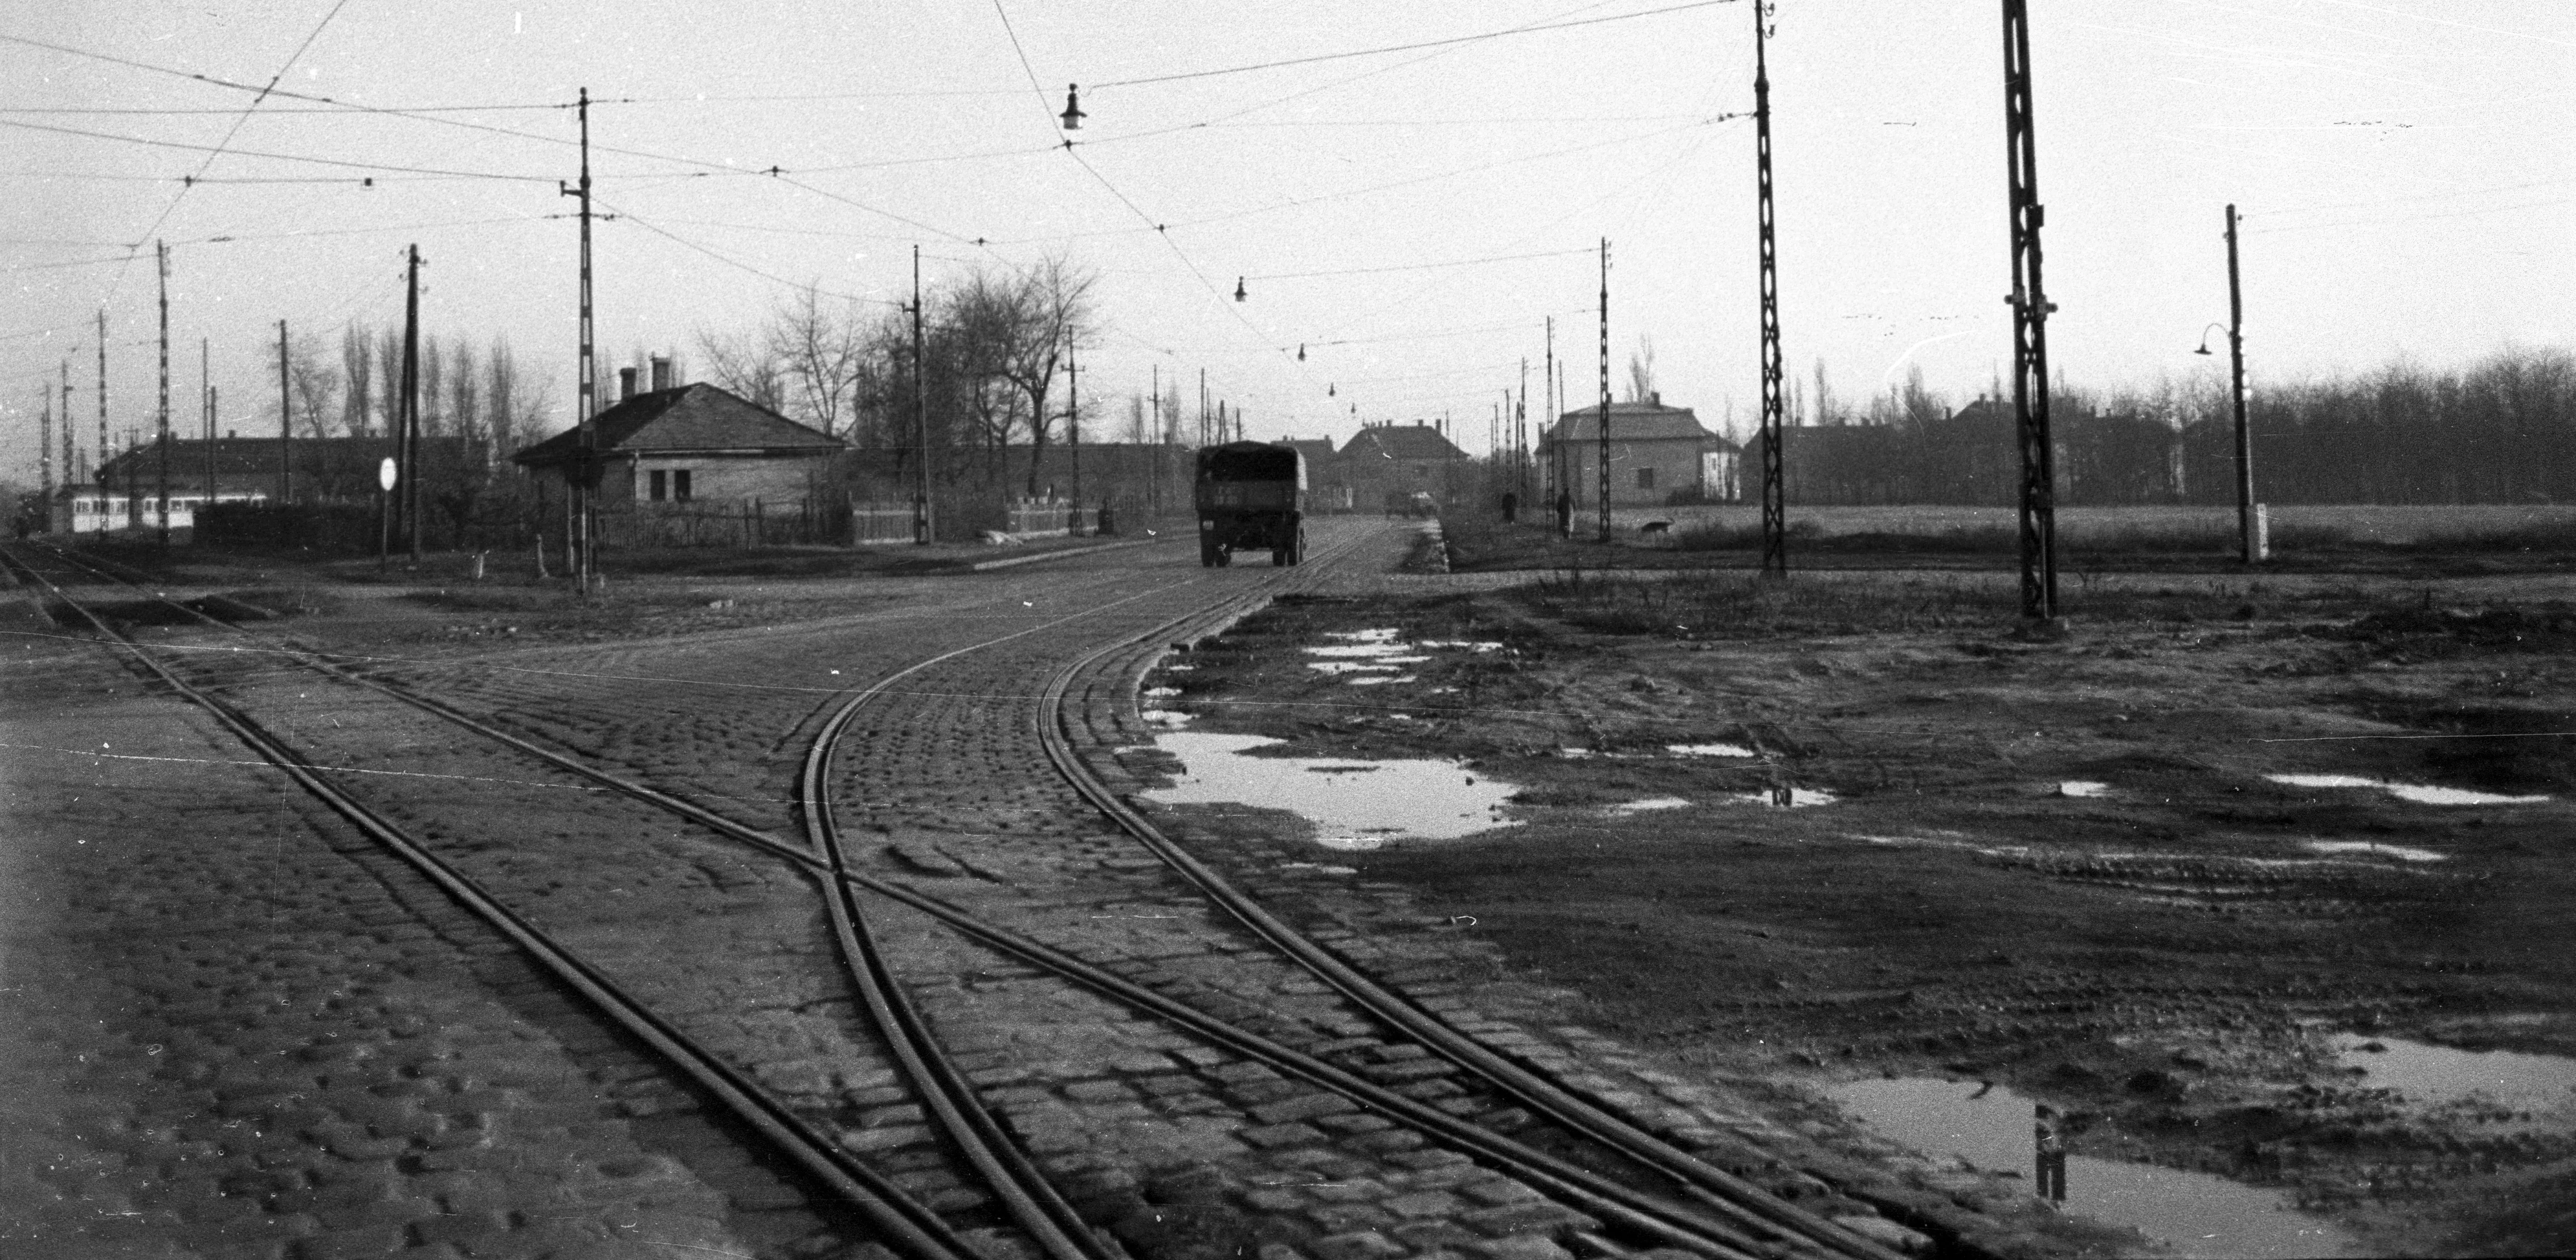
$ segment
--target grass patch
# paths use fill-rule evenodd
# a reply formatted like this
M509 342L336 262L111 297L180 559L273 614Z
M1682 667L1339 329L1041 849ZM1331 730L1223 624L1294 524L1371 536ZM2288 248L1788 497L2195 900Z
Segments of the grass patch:
M2017 614L2017 591L1994 583L1941 578L1784 582L1736 572L1693 572L1653 578L1575 569L1548 576L1518 592L1535 610L1580 627L1608 633L1741 638L1990 627Z

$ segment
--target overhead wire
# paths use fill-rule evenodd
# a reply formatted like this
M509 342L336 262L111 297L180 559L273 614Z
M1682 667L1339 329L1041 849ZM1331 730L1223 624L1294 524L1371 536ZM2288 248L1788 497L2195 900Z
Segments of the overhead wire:
M1648 10L1590 18L1532 24L1469 35L1292 58L1235 66L1095 83L1094 90L1156 84L1263 71L1340 60L1480 42L1545 31L1609 23L1709 7L1736 0L1691 0L1691 2Z
M222 156L251 116L276 88L278 83L310 47L349 0L333 0L331 7L313 27L280 66L269 82L239 114L220 142L211 149L195 174L201 176ZM147 240L153 238L193 187L193 183L183 182L179 190L142 235Z

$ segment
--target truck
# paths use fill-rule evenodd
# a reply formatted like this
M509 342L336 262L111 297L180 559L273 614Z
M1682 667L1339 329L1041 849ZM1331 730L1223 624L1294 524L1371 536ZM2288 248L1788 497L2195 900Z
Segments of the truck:
M1195 460L1194 495L1203 567L1229 566L1233 551L1269 550L1275 567L1301 564L1307 550L1303 524L1307 487L1303 454L1286 444L1240 441L1199 450Z

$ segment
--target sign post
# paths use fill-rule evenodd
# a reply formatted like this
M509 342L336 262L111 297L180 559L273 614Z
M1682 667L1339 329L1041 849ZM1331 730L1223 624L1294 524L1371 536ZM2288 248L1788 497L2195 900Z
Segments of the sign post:
M392 493L398 480L397 461L390 456L383 459L379 468L380 504L380 528L379 569L384 569L389 561Z

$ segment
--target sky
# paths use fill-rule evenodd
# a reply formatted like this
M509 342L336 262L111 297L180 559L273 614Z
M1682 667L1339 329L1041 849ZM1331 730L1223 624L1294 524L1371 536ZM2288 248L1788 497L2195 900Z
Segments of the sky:
M82 457L97 445L97 312L106 310L110 429L149 433L158 406L155 240L167 241L172 424L194 435L202 381L218 390L222 429L276 431L275 322L307 335L401 322L403 250L421 249L425 335L508 341L571 424L577 333L576 92L592 96L597 330L610 361L750 328L801 284L881 311L908 297L914 246L929 281L1061 255L1098 273L1099 333L1081 354L1086 404L1177 382L1194 413L1200 373L1256 437L1348 437L1364 423L1442 418L1474 454L1507 390L1543 419L1549 320L1570 406L1599 392L1601 243L1608 240L1610 376L1624 398L1629 362L1649 342L1662 399L1742 436L1759 414L1753 11L1745 0L1419 0L1415 3L893 0L875 4L290 0L261 4L75 0L0 17L0 275L0 478L33 482L39 398L68 360ZM2569 0L2032 0L2031 35L2052 370L2080 386L2142 386L2226 369L2191 352L2228 312L2224 207L2239 207L2247 353L2252 386L2576 343L2576 3ZM1955 404L2007 375L2011 348L2000 15L1994 0L1781 0L1769 42L1782 344L1790 375L1849 399L1885 389L1915 367ZM1074 82L1087 118L1071 133L1057 121Z

